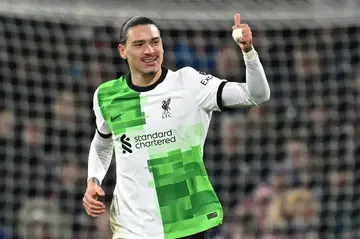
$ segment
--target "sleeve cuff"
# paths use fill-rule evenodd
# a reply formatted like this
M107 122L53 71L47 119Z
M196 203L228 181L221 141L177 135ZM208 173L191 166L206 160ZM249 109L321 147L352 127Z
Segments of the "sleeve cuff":
M103 138L109 138L113 135L111 133L107 134L104 134L99 131L97 127L96 129L97 133Z
M88 178L88 182L91 181L95 183L96 185L101 186L101 184L100 180L95 177L91 176L93 177L90 177Z
M252 50L246 53L243 50L243 57L245 61L253 61L257 59L258 59L258 54L254 48L252 48Z
M219 86L218 88L217 95L217 102L218 108L222 111L226 110L225 109L225 105L224 107L222 100L222 95L223 89L225 85L228 82L226 81L222 81Z

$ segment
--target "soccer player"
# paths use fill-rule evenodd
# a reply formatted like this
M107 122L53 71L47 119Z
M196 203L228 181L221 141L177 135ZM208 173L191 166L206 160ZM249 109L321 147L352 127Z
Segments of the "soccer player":
M246 66L246 83L230 82L188 67L173 71L162 67L164 50L159 28L150 18L138 16L130 18L123 24L118 49L120 56L129 64L130 72L120 78L102 83L94 93L94 107L97 129L90 147L88 166L88 186L82 202L89 216L95 217L105 212L105 205L96 199L104 194L101 184L111 162L113 149L115 150L117 179L110 211L110 219L113 232L113 239L144 239L205 238L206 231L221 224L223 219L223 209L208 178L203 161L203 148L212 113L226 108L257 105L270 99L270 91L264 70L256 52L252 45L252 34L249 26L240 22L240 14L236 14L234 18L235 24L232 29L242 28L242 36L237 43L243 53Z

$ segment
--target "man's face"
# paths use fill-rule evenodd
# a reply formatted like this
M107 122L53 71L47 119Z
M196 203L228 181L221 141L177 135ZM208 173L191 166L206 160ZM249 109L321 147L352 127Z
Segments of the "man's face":
M154 74L160 70L163 60L163 46L162 41L160 37L160 33L158 29L155 25L139 25L129 29L127 33L127 40L125 45L119 44L118 49L120 54L123 59L127 59L131 71L135 71L141 74Z

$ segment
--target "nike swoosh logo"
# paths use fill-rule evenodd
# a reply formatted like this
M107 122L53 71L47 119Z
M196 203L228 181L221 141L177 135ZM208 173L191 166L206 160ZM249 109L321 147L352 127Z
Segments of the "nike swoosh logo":
M114 121L115 120L124 114L125 113L122 113L116 116L111 116L111 121Z

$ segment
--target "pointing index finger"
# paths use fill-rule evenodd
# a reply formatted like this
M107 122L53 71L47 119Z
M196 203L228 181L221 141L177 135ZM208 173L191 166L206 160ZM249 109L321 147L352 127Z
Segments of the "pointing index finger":
M237 12L234 16L234 25L240 25L240 14L238 13Z

